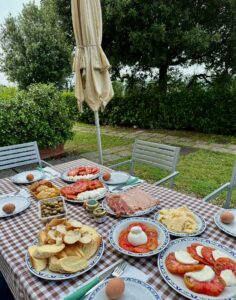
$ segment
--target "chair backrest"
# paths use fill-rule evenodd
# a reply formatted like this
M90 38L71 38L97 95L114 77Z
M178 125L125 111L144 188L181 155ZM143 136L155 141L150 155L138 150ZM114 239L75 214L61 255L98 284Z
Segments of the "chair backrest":
M180 149L179 147L169 146L170 145L159 144L154 142L150 142L141 140L135 140L135 142L133 150L132 159L134 162L138 162L150 165L166 170L170 172L174 172L175 171L178 160Z
M21 166L30 164L37 163L41 166L41 161L37 144L37 142L30 142L28 143L20 144L2 147L0 147L0 170L2 170Z

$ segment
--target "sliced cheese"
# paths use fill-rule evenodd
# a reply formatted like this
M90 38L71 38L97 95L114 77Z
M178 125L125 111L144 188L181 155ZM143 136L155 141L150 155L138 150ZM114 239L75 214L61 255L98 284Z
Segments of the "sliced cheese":
M178 262L185 264L197 264L200 262L192 258L192 256L186 251L179 250L181 251L176 251L175 253L175 257Z
M208 266L203 266L205 267L201 270L196 272L189 272L185 274L185 275L190 277L198 281L205 282L211 281L215 277L215 273L212 269L212 268Z
M214 250L212 253L214 260L217 260L219 258L232 258L226 254L226 253L219 250Z
M220 277L225 281L227 287L228 286L232 286L236 285L236 278L233 272L231 271L233 270L225 270L221 271Z
M203 258L202 254L201 250L202 251L203 246L197 246L196 249L197 255Z
M77 197L78 200L85 200L95 198L105 193L106 189L104 188L100 188L90 191L86 191L78 194Z

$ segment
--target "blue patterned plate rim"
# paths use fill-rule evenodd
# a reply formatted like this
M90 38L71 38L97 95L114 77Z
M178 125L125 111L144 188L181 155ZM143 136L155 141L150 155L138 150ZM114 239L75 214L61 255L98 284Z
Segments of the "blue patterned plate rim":
M172 280L168 274L170 274L174 277L176 275L171 274L166 268L165 264L165 260L166 256L171 250L172 247L177 244L186 243L186 242L190 244L194 242L198 242L204 244L208 246L214 246L223 250L229 254L234 258L236 258L236 252L235 252L231 250L227 247L213 240L196 237L187 237L185 238L181 238L173 240L169 243L168 247L165 248L159 255L157 259L158 268L162 277L167 283L167 284L177 292L182 295L189 299L202 300L209 300L213 299L220 300L236 300L236 296L224 298L220 297L214 297L210 298L206 295L194 293L186 287L185 286L183 282L183 288L179 286Z
M55 281L59 281L73 278L81 275L85 273L95 266L99 261L102 257L104 251L105 245L105 243L103 239L102 242L95 256L89 260L89 266L85 269L79 272L71 274L55 273L51 272L48 274L42 271L41 272L37 271L32 267L28 253L28 251L26 251L25 257L25 261L27 269L34 275L38 277L43 279ZM38 243L37 239L33 244L35 244L34 245Z
M220 213L222 213L222 211L232 211L236 212L236 209L223 209L219 211L215 214L214 219L215 223L221 230L230 235L236 237L236 231L234 234L232 231L228 230L224 227L222 225L220 219ZM236 220L234 221L235 223L236 221Z
M205 231L206 227L206 222L204 218L200 215L192 211L197 217L200 221L199 225L200 225L197 231L192 233L181 233L175 232L170 230L163 224L166 228L171 236L182 237L188 237L195 236L199 235ZM154 221L158 221L159 213L160 215L159 211L155 213L154 217Z
M160 296L154 288L149 284L145 282L135 278L127 277L122 277L122 278L125 282L129 282L137 284L137 289L141 286L150 292L151 295L155 297L156 300L161 300L161 298ZM89 300L95 300L95 298L98 292L100 292L105 286L109 280L110 279L106 280L95 289L92 293L88 299ZM141 299L144 300L148 300L146 299Z
M79 180L81 179L70 179L66 176L66 175L68 171L75 169L75 167L71 168L69 168L63 171L60 176L63 181L70 183L74 183L78 181ZM99 177L100 176L100 172L97 173L93 175L95 176L92 176L89 178L86 179L93 180ZM82 179L84 178L80 178Z
M122 215L118 217L127 218L141 216L148 214L152 212L157 209L158 209L158 205L154 206L150 208L140 211L134 213L129 215ZM102 207L111 215L116 216L116 214L108 205L106 200L105 198L102 202Z
M165 226L160 223L156 222L153 220L149 218L141 217L131 217L133 218L124 219L116 223L109 233L108 237L111 244L115 249L121 253L131 256L136 257L147 257L155 255L159 253L165 249L169 243L170 239L169 233ZM132 222L148 222L158 228L158 230L162 232L164 236L164 240L161 246L158 246L158 248L154 250L147 253L136 253L128 251L122 248L117 244L113 238L113 235L114 231L119 225Z

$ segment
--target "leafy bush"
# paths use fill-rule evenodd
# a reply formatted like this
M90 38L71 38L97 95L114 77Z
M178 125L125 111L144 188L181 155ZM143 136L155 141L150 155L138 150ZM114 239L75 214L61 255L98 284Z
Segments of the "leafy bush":
M189 89L184 86L178 86L178 88L172 89L164 96L160 94L156 85L152 83L146 86L141 86L137 85L131 89L127 91L125 96L116 96L108 105L104 112L100 114L100 120L101 124L106 124L124 126L131 126L135 125L142 128L157 128L194 130L206 133L211 133L232 135L236 135L236 85L234 81L229 84L222 86L218 84L214 84L206 88L199 84L196 84ZM92 123L94 122L93 114L90 109L85 107L83 112L80 117L81 121Z
M8 101L0 101L0 146L4 146L32 141L36 141L41 149L57 146L59 144L63 143L68 139L72 137L72 123L69 115L69 111L65 102L62 98L60 93L54 85L39 84L35 84L30 86L28 90L17 93L16 97Z
M75 97L75 93L73 92L64 91L62 94L62 97L65 102L67 107L69 111L69 118L72 120L77 121L79 120L79 116L80 114L78 110L77 99Z
M14 97L15 97L17 90L15 87L9 87L2 85L0 85L0 101L3 100L8 100L13 98Z

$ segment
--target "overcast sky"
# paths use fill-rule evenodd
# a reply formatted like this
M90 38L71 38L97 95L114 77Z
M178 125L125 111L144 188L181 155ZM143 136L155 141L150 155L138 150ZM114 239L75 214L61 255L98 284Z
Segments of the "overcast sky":
M14 17L15 16L21 12L24 3L32 2L34 1L24 0L0 0L0 24L2 24L3 23L5 18L11 13ZM4 74L0 72L0 84L9 84ZM40 2L40 0L35 0L34 2L38 5Z

